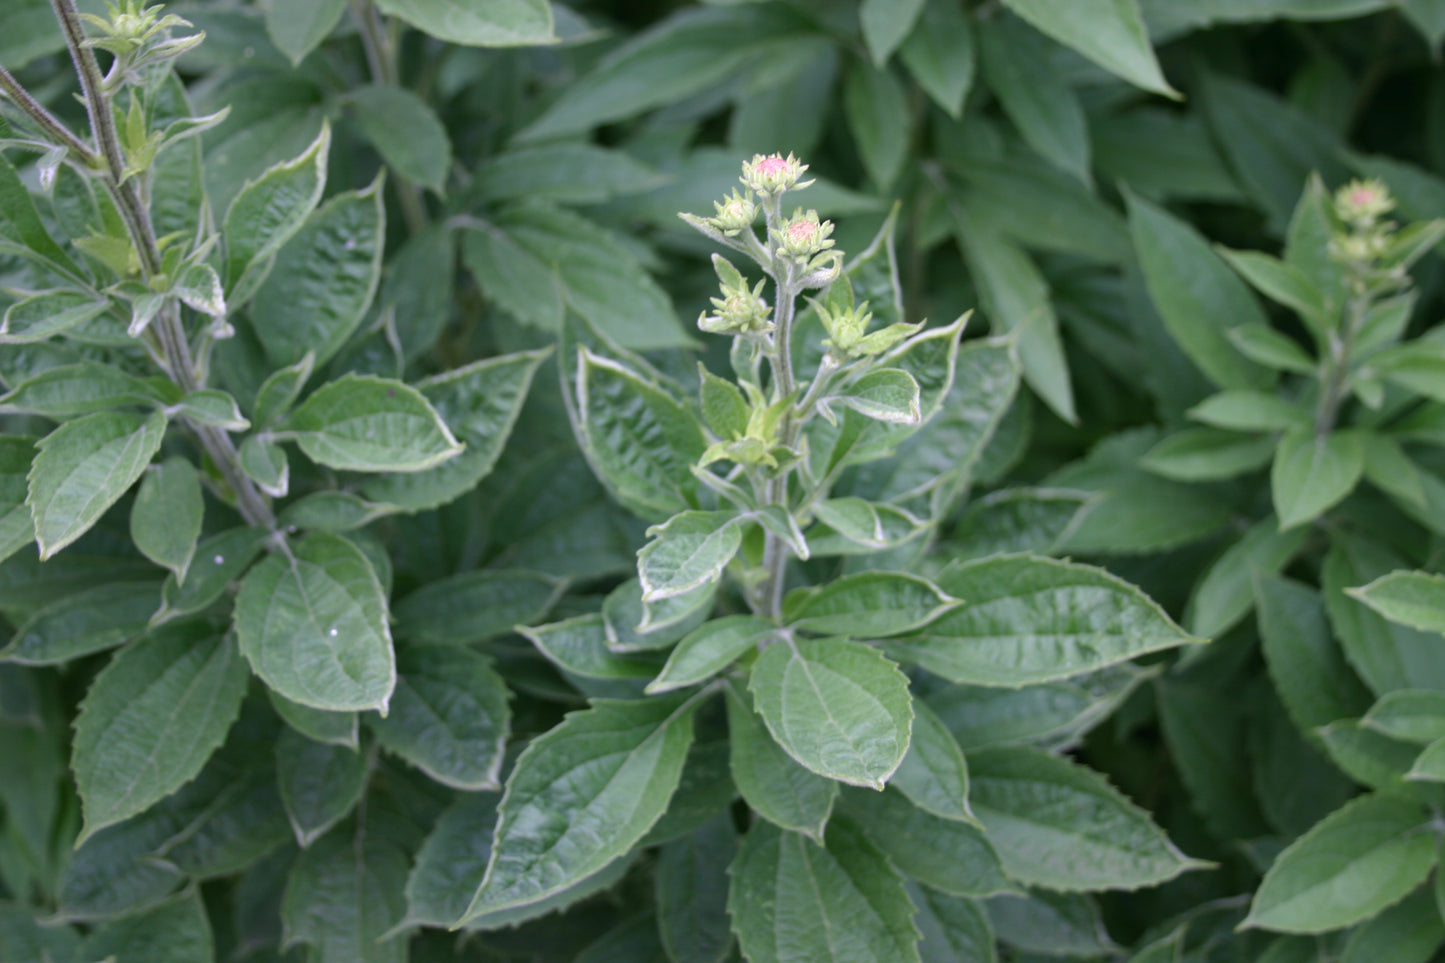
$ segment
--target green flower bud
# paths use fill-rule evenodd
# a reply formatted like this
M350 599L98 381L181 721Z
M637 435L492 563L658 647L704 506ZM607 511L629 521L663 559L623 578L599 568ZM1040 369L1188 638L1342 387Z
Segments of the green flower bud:
M1376 179L1351 181L1335 193L1334 204L1336 212L1341 219L1356 229L1365 229L1373 226L1394 208L1395 203L1384 184Z
M797 190L809 186L813 181L800 181L801 175L809 168L790 154L785 158L778 154L767 155L755 154L751 161L743 163L741 181L747 188L766 198L778 195L788 190Z
M772 232L780 253L804 263L826 250L833 247L835 242L830 238L834 226L831 221L820 221L815 210L803 211L799 208L781 227Z
M769 317L772 309L761 296L765 282L761 281L750 291L744 283L741 287L722 287L722 297L710 299L716 313L710 315L705 311L699 316L698 325L702 331L714 334L761 334L773 329Z
M757 207L750 192L745 195L740 195L735 188L731 195L722 201L713 203L718 214L709 220L710 225L721 234L728 237L735 236L743 230L751 226L757 215Z

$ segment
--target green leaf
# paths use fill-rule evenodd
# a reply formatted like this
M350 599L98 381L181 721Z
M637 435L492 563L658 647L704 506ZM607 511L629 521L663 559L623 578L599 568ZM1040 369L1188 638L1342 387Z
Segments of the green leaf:
M655 661L618 654L609 647L606 622L600 613L592 613L532 628L518 626L517 631L531 642L541 654L564 672L590 679L629 680L650 678L658 669Z
M1395 963L1428 963L1445 937L1445 925L1442 921L1434 894L1429 887L1422 887L1399 903L1386 909L1356 929L1345 946L1341 963L1361 963L1388 958Z
M1332 320L1326 315L1322 293L1314 287L1310 278L1301 268L1267 254L1251 251L1233 251L1223 247L1215 247L1218 252L1249 284L1266 297L1295 311L1318 329L1332 327ZM1309 358L1291 339L1268 328L1256 328L1251 325L1230 331L1231 339L1241 351L1255 360L1270 367L1310 374L1314 367Z
M1222 480L1264 467L1272 460L1276 447L1272 438L1207 428L1181 430L1169 435L1148 451L1140 461L1140 465L1152 473L1171 480L1188 482Z
M1370 701L1368 694L1344 660L1332 638L1320 594L1308 586L1277 576L1258 576L1255 581L1260 633L1263 643L1263 652L1269 673L1288 711L1300 729L1306 733L1336 720L1360 717Z
M446 129L429 104L411 91L401 87L374 84L352 89L347 94L347 102L354 109L357 122L362 132L398 176L439 193L443 191L452 160L451 144Z
M388 716L370 721L382 747L404 758L439 783L466 791L498 788L503 751L510 726L507 686L491 667L488 659L473 650L457 646L403 646L397 658L398 681Z
M621 151L584 143L557 143L506 151L488 159L476 172L475 189L483 199L494 201L543 198L561 203L598 203L622 195L636 194L660 186L665 180L660 174Z
M1424 477L1420 469L1406 452L1401 444L1391 436L1367 431L1363 434L1364 454L1364 477L1375 486L1401 502L1417 508L1424 508L1427 504Z
M886 504L878 504L854 497L821 500L813 508L814 515L826 528L810 527L807 537L810 552L812 556L859 554L900 546L925 532L924 523L902 510Z
M887 860L854 825L840 819L829 826L825 846L762 821L753 824L730 871L731 883L728 906L743 954L752 963L832 963L844 959L860 963L918 963L918 933L911 920L913 910L902 881Z
M1309 533L1301 529L1281 533L1271 520L1267 519L1252 526L1239 541L1230 546L1214 561L1196 586L1187 607L1185 620L1190 632L1200 637L1217 638L1236 624L1254 607L1254 580L1262 575L1274 575L1283 569L1303 546Z
M331 138L329 125L323 124L319 135L298 157L270 168L258 178L246 184L231 202L226 214L222 231L225 242L229 300L233 309L250 300L270 268L270 258L299 231L319 202L325 186L327 162ZM303 3L277 5L293 11Z
M1364 728L1352 720L1341 720L1315 730L1331 762L1354 782L1397 798L1402 798L1418 804L1422 801L1421 784L1406 781L1406 775L1418 758L1419 746L1386 736L1372 729Z
M685 635L676 645L662 670L645 689L649 695L697 684L724 670L745 653L755 650L778 630L768 619L749 615L732 615L710 621Z
M889 783L921 810L946 819L976 823L967 802L968 772L965 760L957 742L937 714L922 700L914 699L914 719L908 752Z
M1058 47L1011 15L987 18L978 22L981 62L990 90L996 94L1004 111L1027 143L1045 158L1083 183L1089 183L1091 146L1084 110L1063 72L1051 65Z
M1155 58L1136 0L1005 0L1005 6L1054 39L1076 50L1105 69L1144 90L1179 99L1180 95L1166 81Z
M430 644L449 645L467 645L488 640L511 632L516 625L539 622L555 603L566 584L553 577L536 572L497 570L476 570L432 581L405 597L395 606L394 615L400 635L407 639Z
M313 741L343 747L355 751L359 748L358 714L354 712L330 712L301 705L284 698L272 690L266 689L267 697L276 712L286 724L300 734Z
M197 548L195 558L199 560L189 569L184 583L179 582L173 573L166 579L162 589L162 604L151 619L152 624L159 624L177 617L202 610L217 600L234 580L241 576L264 547L265 532L247 526L228 530L201 541Z
M1375 703L1360 721L1361 725L1378 731L1397 739L1424 744L1431 743L1445 736L1445 693L1428 690L1407 690L1388 692Z
M377 0L382 12L395 17L428 34L446 42L471 46L492 47L525 46L555 42L551 7L545 0L410 0Z
M989 900L985 905L988 917L1000 942L1017 950L1050 956L1089 957L1118 954L1121 950L1109 937L1094 901L1089 896L1040 890L1028 894L1006 895ZM1129 963L1139 963L1132 956Z
M42 925L31 910L22 906L7 902L0 904L0 946L15 963L68 963L76 958L81 940L72 927L60 925Z
M887 191L897 178L907 155L908 146L909 115L904 88L888 68L859 62L850 69L844 88L843 100L847 122L869 178L881 190ZM889 5L896 9L899 0L893 0Z
M910 373L894 368L883 368L871 371L836 394L828 396L824 401L842 405L874 420L892 424L916 425L921 422L919 385Z
M308 351L295 363L274 371L260 386L253 409L253 421L258 430L269 427L283 416L297 400L314 369L315 359L314 353Z
M583 451L596 474L618 501L646 519L664 518L693 507L695 486L689 467L699 460L706 446L701 429L691 411L625 366L582 349L577 358L577 423L573 426Z
M250 479L267 494L276 498L284 497L289 492L290 478L289 462L284 448L278 443L259 435L250 435L243 442L239 450L241 468Z
M1011 746L970 753L971 802L1008 876L1021 883L1062 891L1136 888L1161 883L1186 871L1207 866L1180 853L1146 814L1111 787L1101 775L1035 749Z
M166 414L173 418L180 417L199 425L214 427L230 432L244 431L251 426L241 413L238 405L233 397L220 390L206 389L186 394L178 403L165 409Z
M727 910L728 890L728 869L738 849L737 832L728 813L722 813L710 820L693 833L667 843L659 850L654 886L660 936L670 959L701 963L722 963L731 948L732 937Z
M663 814L676 788L692 737L692 718L698 701L678 696L631 702L603 700L584 711L570 713L561 724L532 742L520 757L508 780L485 879L474 896L462 922L492 911L538 902L599 871L631 848Z
M21 344L41 341L84 324L102 315L110 309L110 301L79 291L55 291L38 294L15 302L6 309L0 327L0 344Z
M1423 881L1436 864L1435 838L1419 805L1382 795L1365 795L1332 813L1281 853L1259 886L1244 926L1293 933L1318 933L1338 929L1368 918L1401 899Z
M173 571L178 581L183 582L194 555L201 528L204 506L199 474L188 459L170 458L145 474L133 503L130 521L131 536L138 549L154 562Z
M874 64L881 67L912 31L925 7L925 0L904 0L900 3L889 0L863 0L859 9L859 18L864 39Z
M85 815L84 840L96 831L140 813L196 776L223 739L239 712L249 674L231 639L186 626L161 629L119 653L91 684L76 722L73 765Z
M299 65L338 25L347 8L346 0L292 0L292 2L270 5L265 11L267 34L278 49L288 57L293 65Z
M396 677L385 595L369 561L352 543L337 535L319 532L308 535L289 551L272 554L246 575L236 600L235 621L241 649L256 673L270 686L294 702L324 710L345 711L375 708L385 711Z
M28 489L27 478L35 453L35 439L13 435L2 435L0 439L0 563L34 540L34 526L32 514L26 502Z
M1422 631L1388 621L1360 600L1347 596L1347 590L1408 566L1404 558L1374 542L1344 534L1334 537L1321 574L1330 623L1351 665L1377 695L1397 689L1414 688L1445 689L1445 660L1441 660L1441 642L1438 633Z
M982 558L992 555L1027 552L1043 555L1052 554L1090 511L1096 498L1088 493L1063 489L1031 488L1005 488L970 503L958 519L946 542L948 554L958 558Z
M283 423L287 435L295 438L304 452L317 463L343 470L375 472L391 471L410 472L426 470L460 454L463 448L424 396L417 390L400 382L367 375L350 374L316 389Z
M1271 490L1281 530L1312 521L1348 495L1357 484L1364 471L1364 448L1362 432L1350 429L1335 431L1322 438L1309 428L1288 431L1281 440L1271 472Z
M1406 775L1405 779L1439 783L1445 783L1445 738L1434 741L1421 751Z
M816 773L846 783L880 789L901 763L909 744L912 720L911 700L906 677L882 654L864 645L844 639L801 639L780 641L769 647L752 667L749 684L760 714L778 743L799 762Z
M354 748L312 741L289 728L282 732L276 746L276 777L285 810L298 844L304 848L309 847L352 811L365 789L368 777L367 757Z
M848 818L856 822L904 875L937 890L959 896L984 897L1015 890L1004 873L997 856L978 825L939 817L916 807L898 790L889 785L880 793L848 786L842 791L841 810Z
M1140 591L1101 569L1034 556L1001 556L972 562L954 562L939 575L940 588L967 601L930 624L916 636L889 645L889 652L956 683L1018 687L1061 679L1096 670L1142 655L1195 641Z
M645 603L680 596L716 580L739 549L742 539L741 526L742 516L730 511L703 512L686 511L676 515L664 524L647 529L652 541L638 553L638 570Z
M729 739L730 767L733 780L747 804L763 818L780 827L821 841L838 793L838 784L803 767L778 745L752 706L750 696L735 683L725 685Z
M79 960L112 960L116 963L211 963L216 959L210 922L199 891L193 888L148 910L109 923L97 929L86 939Z
M1189 410L1187 414L1192 419L1221 429L1241 431L1261 431L1286 430L1310 426L1309 413L1300 405L1270 393L1247 389L1225 391L1212 395Z
M282 897L281 914L287 944L302 943L314 949L310 958L320 963L405 963L407 936L383 937L405 916L406 904L403 887L408 868L407 852L379 834L346 826L304 851L293 866Z
M977 963L997 963L994 933L987 917L977 902L936 892L910 882L907 888L917 912L914 921L922 936L918 947L921 963L955 963L959 960L968 960Z
M59 420L127 405L154 404L162 399L152 386L111 366L92 363L62 365L44 370L20 382L15 389L0 398L0 409L10 413L36 414Z
M36 539L42 559L47 559L85 533L137 481L159 448L167 426L164 414L157 412L144 419L137 415L99 411L64 424L38 443L38 451L28 477L28 502L34 519Z
M916 630L958 606L960 601L924 578L898 573L863 573L839 578L817 589L793 591L784 602L784 618L791 626L819 633L867 638L893 636Z
M960 116L976 72L976 56L974 36L968 19L957 4L949 0L932 0L925 5L921 18L900 49L900 56L913 78L943 110L956 119Z
M1260 364L1280 370L1303 374L1312 374L1316 369L1315 362L1294 339L1272 328L1242 325L1229 330L1228 335L1233 344L1247 357Z
M1445 577L1424 572L1397 571L1378 578L1363 587L1346 590L1347 594L1357 599L1391 621L1420 630L1438 633L1445 632Z
M364 190L337 195L309 217L275 253L275 265L259 287L249 311L251 326L273 367L296 364L310 350L318 367L333 357L353 335L369 308L380 279L385 222L380 179Z
M740 437L746 433L749 414L749 407L740 390L731 382L718 377L699 364L700 390L700 404L703 421L714 434L725 440Z
M30 192L8 159L0 158L0 237L19 246L21 251L31 252L43 261L78 275L78 270L62 248L57 245L41 221ZM41 7L36 13L42 20L44 33L54 35L53 12ZM7 56L4 60L12 70L18 70L24 64ZM23 16L12 7L8 12L12 17ZM61 45L52 40L54 50L64 49ZM7 26L14 26L13 21L7 20Z

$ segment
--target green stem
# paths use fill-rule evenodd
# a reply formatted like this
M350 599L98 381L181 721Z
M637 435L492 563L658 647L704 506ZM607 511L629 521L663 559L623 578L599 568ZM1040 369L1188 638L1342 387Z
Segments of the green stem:
M1333 430L1346 395L1350 358L1354 341L1368 313L1370 302L1368 295L1360 294L1348 299L1341 335L1331 337L1327 356L1323 361L1322 387L1315 418L1315 435L1321 440Z
M9 71L0 65L0 89L49 136L77 155L90 167L98 166L100 158L58 119L28 93Z

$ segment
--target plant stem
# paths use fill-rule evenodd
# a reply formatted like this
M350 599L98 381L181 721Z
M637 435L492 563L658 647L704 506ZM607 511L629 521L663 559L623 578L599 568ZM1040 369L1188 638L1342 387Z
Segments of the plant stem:
M104 166L104 181L121 214L147 281L162 271L162 258L148 208L144 202L136 178L122 180L126 166L114 119L112 104L103 87L101 74L93 52L84 45L85 36L74 0L50 0L63 32L80 81L91 126ZM269 504L240 466L239 454L229 435L224 430L185 419L187 425L214 463L237 498L237 507L248 524L274 531L277 523ZM171 379L186 393L201 389L180 314L179 302L170 297L152 323Z
M9 71L0 65L0 89L49 136L77 155L89 166L96 166L100 158L56 117L30 95Z
M400 87L400 72L399 59L394 38L389 34L381 17L370 0L352 0L351 7L364 48L373 83L396 87ZM425 230L429 223L421 188L393 171L395 187L402 214L410 234L415 235Z
M1315 433L1317 439L1323 439L1334 429L1344 397L1350 358L1354 340L1368 313L1370 302L1368 295L1360 294L1349 299L1346 306L1342 333L1337 337L1331 336L1328 356L1324 359L1325 374L1321 379L1322 387L1315 418Z
M773 379L773 397L776 402L793 394L796 386L791 353L792 328L795 318L795 303L798 295L792 262L774 256L775 303L773 340L769 350L769 361ZM763 613L775 618L781 617L786 570L791 550L780 536L767 530L764 543L763 566L766 573L759 601ZM788 483L792 468L785 468L767 482L763 494L763 504L788 509ZM790 449L796 442L800 421L794 417L790 407L783 416L779 428L779 443ZM769 210L770 227L774 213Z

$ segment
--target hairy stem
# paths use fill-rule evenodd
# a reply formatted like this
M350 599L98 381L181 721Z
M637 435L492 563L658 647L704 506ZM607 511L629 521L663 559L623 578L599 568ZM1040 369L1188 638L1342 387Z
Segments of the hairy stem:
M104 184L117 205L147 281L162 271L162 257L149 211L136 178L124 179L125 160L115 123L114 111L93 52L84 45L85 36L74 0L50 0L63 32L81 84L84 101L104 168ZM236 495L237 507L248 524L274 531L277 522L267 500L241 468L239 454L230 436L221 429L187 420L186 424ZM159 342L164 363L172 380L186 393L201 387L180 315L179 302L168 298L152 325Z
M1359 294L1349 299L1346 305L1341 334L1331 337L1327 355L1322 362L1324 372L1321 378L1321 392L1315 418L1315 435L1321 440L1333 430L1344 399L1351 353L1354 341L1368 313L1371 301L1367 295Z
M66 127L64 123L30 95L9 71L0 65L0 89L50 137L77 155L89 166L96 166L101 158Z

